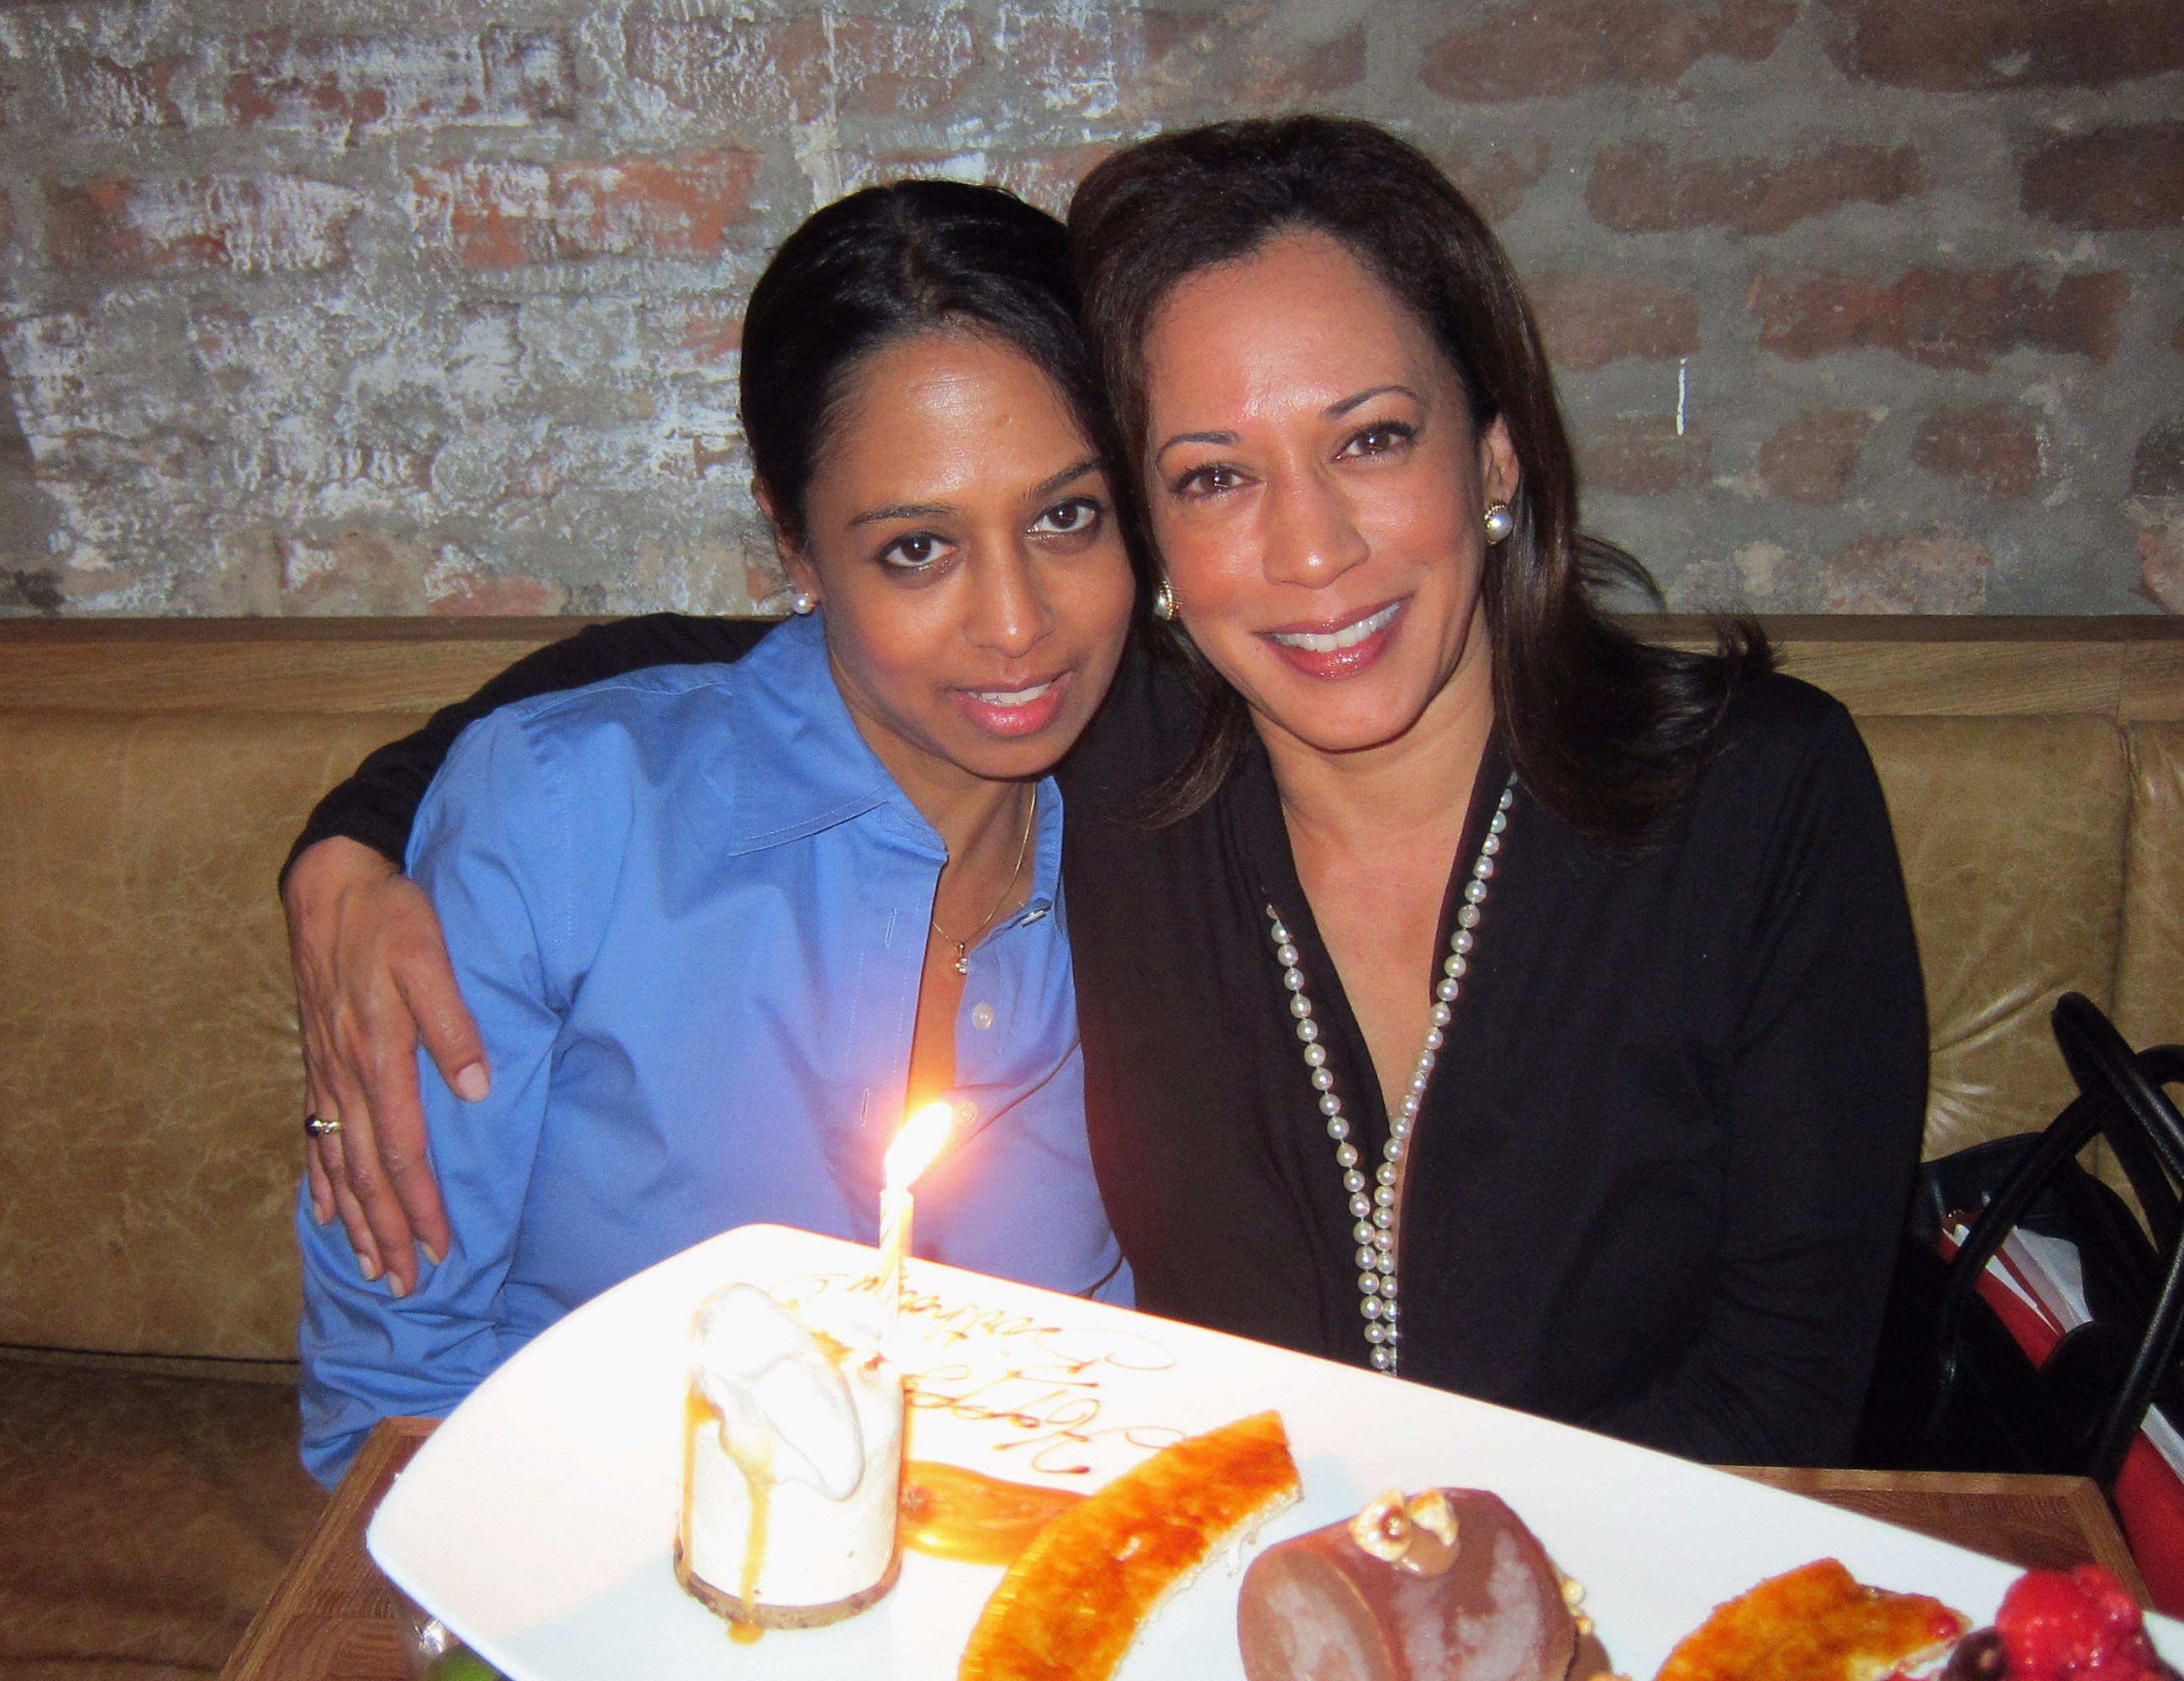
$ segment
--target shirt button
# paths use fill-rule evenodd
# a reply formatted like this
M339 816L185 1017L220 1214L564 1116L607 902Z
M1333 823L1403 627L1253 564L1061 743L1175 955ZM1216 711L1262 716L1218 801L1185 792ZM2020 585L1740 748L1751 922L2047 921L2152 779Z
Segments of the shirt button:
M971 1014L971 1019L974 1027L981 1030L991 1029L994 1019L994 1013L989 1003L981 1002L974 1007Z

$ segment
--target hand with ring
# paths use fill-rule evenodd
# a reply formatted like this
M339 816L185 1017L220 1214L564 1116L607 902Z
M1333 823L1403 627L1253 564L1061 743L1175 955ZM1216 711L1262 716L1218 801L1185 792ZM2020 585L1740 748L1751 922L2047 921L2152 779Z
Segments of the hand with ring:
M450 1243L450 1227L430 1168L416 1054L421 1042L456 1095L475 1103L489 1091L489 1073L482 1040L458 990L438 919L426 896L387 858L359 842L337 837L315 844L295 860L281 885L305 1064L307 1169L314 1215L322 1224L340 1215L366 1279L385 1277L394 1295L406 1295L417 1283L419 1246L436 1265Z

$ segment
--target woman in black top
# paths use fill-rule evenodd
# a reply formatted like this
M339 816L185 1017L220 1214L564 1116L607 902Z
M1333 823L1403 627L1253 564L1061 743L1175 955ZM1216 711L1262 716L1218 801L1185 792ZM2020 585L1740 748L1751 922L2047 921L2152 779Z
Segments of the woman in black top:
M1719 1460L1828 1463L1848 1450L1917 1142L1925 1082L1923 1003L1907 908L1878 786L1847 715L1736 638L1710 658L1641 648L1596 612L1585 584L1620 558L1576 536L1574 477L1548 373L1516 282L1485 225L1422 155L1368 125L1296 118L1171 135L1119 154L1088 178L1071 215L1089 312L1164 570L1162 633L1142 639L1063 777L1070 835L1065 867L1095 1165L1145 1307ZM720 656L722 631L690 621L635 621L534 656L515 686L545 688L657 657ZM442 750L429 741L391 749L319 813L308 835L352 832L398 857L408 803ZM292 917L323 929L334 868L318 848L289 883ZM359 946L341 999L388 986L380 956Z

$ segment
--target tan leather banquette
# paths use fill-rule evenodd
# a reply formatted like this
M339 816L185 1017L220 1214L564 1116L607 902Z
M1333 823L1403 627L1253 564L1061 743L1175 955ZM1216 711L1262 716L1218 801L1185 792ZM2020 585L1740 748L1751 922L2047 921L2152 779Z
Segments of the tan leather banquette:
M566 621L0 623L0 837L8 870L0 934L0 1666L39 1656L207 1668L231 1645L315 1505L293 1462L294 1201L302 1089L274 872L311 799L370 748L572 623ZM1917 922L1933 1026L1929 1153L2042 1125L2070 1092L2045 1022L2054 997L2075 988L2110 1009L2135 1043L2184 1038L2184 625L2175 621L1783 620L1770 623L1790 669L1836 691L1857 712L1887 790Z

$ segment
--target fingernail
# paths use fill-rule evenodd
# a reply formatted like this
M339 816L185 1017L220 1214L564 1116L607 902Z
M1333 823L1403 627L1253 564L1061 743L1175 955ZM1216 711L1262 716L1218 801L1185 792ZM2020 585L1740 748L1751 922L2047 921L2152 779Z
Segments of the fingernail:
M465 1101L474 1103L483 1100L489 1092L489 1075L482 1064L473 1063L459 1070L454 1079L453 1086L457 1095Z
M381 1276L382 1268L368 1256L359 1254L356 1258L360 1272L367 1282L377 1282Z
M311 1210L315 1223L320 1227L329 1223L333 1217L332 1210L323 1209L314 1204Z
M405 1297L409 1293L408 1287L398 1276L388 1273L386 1281L389 1290L394 1298L400 1298Z
M442 1264L444 1258L443 1253L435 1249L431 1244L421 1243L421 1247L426 1257L432 1265L436 1267Z

